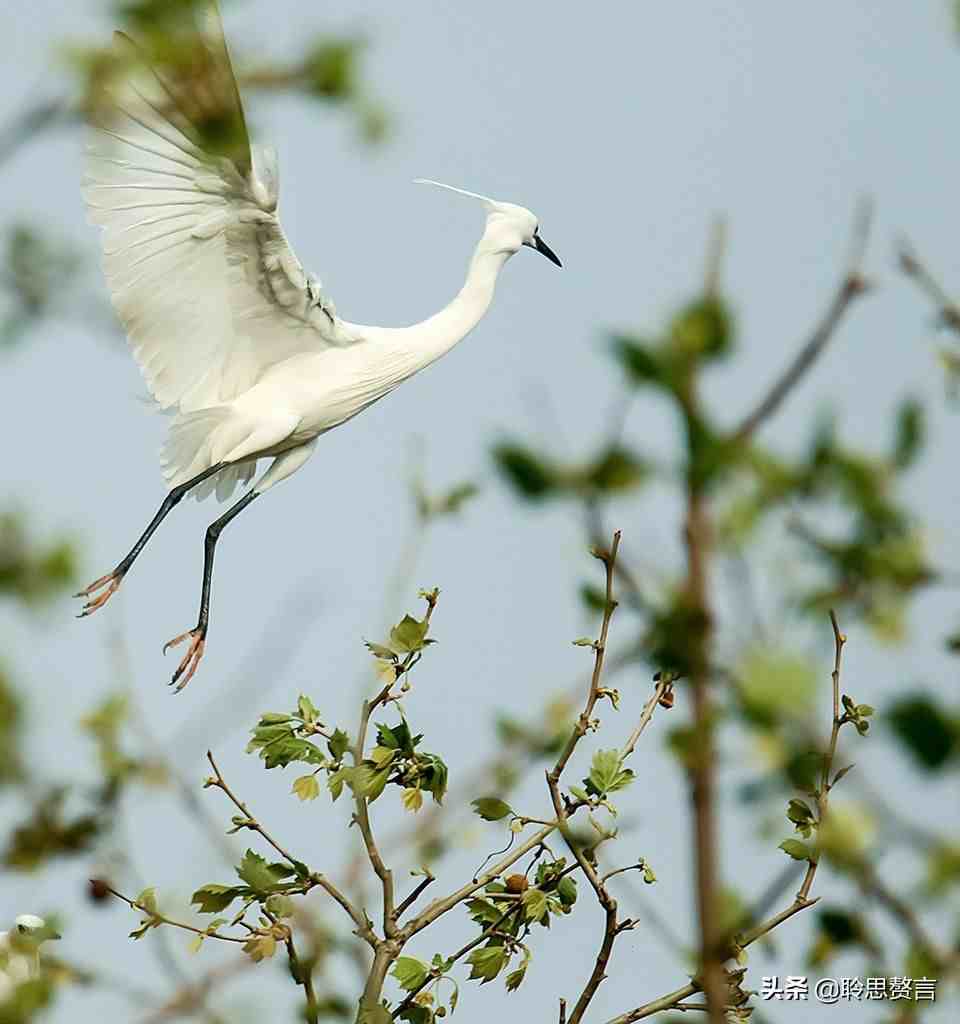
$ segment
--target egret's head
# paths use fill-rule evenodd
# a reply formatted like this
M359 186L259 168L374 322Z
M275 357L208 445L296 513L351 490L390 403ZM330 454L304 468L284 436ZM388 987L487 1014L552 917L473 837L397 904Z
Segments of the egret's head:
M525 246L536 250L545 256L558 267L562 266L561 261L540 236L538 218L530 210L516 204L500 201L429 179L416 179L417 183L430 184L481 201L487 210L487 238L491 240L497 251L513 254Z
M36 915L30 914L21 914L15 919L14 936L16 943L22 947L26 946L39 947L43 942L61 937L52 926L48 925L44 919Z

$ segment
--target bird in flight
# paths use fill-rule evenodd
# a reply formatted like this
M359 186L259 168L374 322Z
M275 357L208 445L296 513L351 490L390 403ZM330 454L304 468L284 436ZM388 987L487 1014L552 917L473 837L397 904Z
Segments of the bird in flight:
M251 145L216 2L200 3L196 29L181 37L178 52L148 53L121 32L114 35L114 72L108 75L94 113L83 190L91 221L102 228L103 266L112 301L152 397L172 418L160 459L169 494L132 548L114 569L75 595L84 599L81 618L105 605L166 515L189 492L225 500L253 478L259 459L272 459L267 471L206 530L199 616L195 627L170 641L163 650L187 641L186 651L170 683L179 692L194 675L206 645L215 548L225 526L262 494L305 464L323 433L341 425L448 352L476 326L491 304L498 276L510 256L529 246L560 267L560 261L540 236L538 218L526 208L434 182L425 182L480 201L486 212L485 228L471 259L463 287L444 309L420 323L397 329L343 321L315 277L306 272L287 241L278 218L277 160L272 149Z

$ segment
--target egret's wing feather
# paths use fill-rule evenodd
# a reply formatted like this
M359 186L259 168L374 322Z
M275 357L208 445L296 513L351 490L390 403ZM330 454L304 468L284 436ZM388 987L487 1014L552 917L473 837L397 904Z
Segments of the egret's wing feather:
M88 155L84 194L92 221L103 227L104 268L112 298L151 393L162 407L188 411L228 401L251 387L269 367L294 355L355 341L291 250L276 216L276 165L265 152L253 159L241 105L215 4L208 6L201 31L176 48L176 64L157 64L124 35L115 35L115 72L104 85Z

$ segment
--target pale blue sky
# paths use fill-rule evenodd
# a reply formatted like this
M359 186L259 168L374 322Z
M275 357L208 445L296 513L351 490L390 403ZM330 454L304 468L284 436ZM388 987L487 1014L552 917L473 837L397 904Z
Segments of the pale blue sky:
M931 399L930 455L910 479L936 558L960 568L954 518L960 494L952 443L957 414L944 407L930 311L895 272L891 241L905 230L935 267L955 273L960 137L951 127L960 71L946 0L786 4L681 0L672 4L529 5L360 2L334 10L290 0L250 0L225 15L235 55L294 49L309 30L355 29L369 33L368 83L396 115L392 143L371 154L358 146L348 120L293 98L252 105L257 134L280 149L283 223L303 262L318 274L348 320L402 324L426 316L455 293L482 221L473 205L410 183L423 174L532 207L565 270L523 251L507 267L492 312L461 349L322 443L309 467L253 507L225 534L218 559L208 656L183 696L169 697L161 643L194 623L204 528L217 506L185 504L170 518L106 612L78 623L65 599L35 623L5 611L0 620L8 656L33 682L34 749L49 776L91 777L90 751L73 724L111 681L110 637L123 628L142 711L187 774L201 780L205 745L212 743L227 776L283 837L308 833L306 855L336 873L346 812L321 800L305 809L286 795L292 775L267 774L241 751L254 715L308 691L331 721L352 723L366 657L360 639L378 634L383 590L412 524L405 483L415 439L422 441L433 487L474 478L484 489L458 522L440 525L429 539L403 603L412 610L418 585L443 588L434 630L441 641L419 672L410 715L459 776L484 753L495 707L531 711L577 676L585 656L568 642L592 627L575 600L575 584L596 569L565 509L531 512L515 504L490 473L489 443L504 432L532 435L564 453L588 453L617 380L601 352L605 325L651 329L699 284L708 225L719 211L731 220L726 279L746 354L711 380L710 395L731 422L746 408L807 332L838 278L856 198L872 194L878 214L868 267L879 288L855 313L767 438L790 446L813 411L840 401L846 437L886 445L895 401L907 391ZM85 542L85 578L112 567L162 497L156 455L164 424L141 404L139 375L121 345L68 317L46 326L2 364L1 432L8 440L0 498L23 497L38 536L69 530ZM648 856L661 881L641 894L687 938L691 933L686 793L657 739L668 723L656 720L633 765L645 778L625 802L639 827L623 844L623 857ZM66 955L155 981L155 959L124 937L134 921L121 907L94 914L76 897L87 868L70 862L38 894L33 879L3 876L2 913L66 906ZM57 89L50 48L67 36L103 37L111 26L88 5L38 0L6 11L0 118ZM95 232L84 224L79 192L81 135L69 131L30 147L3 169L3 220L36 216L94 255ZM918 643L902 651L878 650L869 634L852 628L846 670L858 698L876 704L918 678L955 687L955 668L938 654L942 635L957 624L955 593L926 596L912 617ZM141 874L172 902L227 872L169 799L147 795L127 823ZM576 997L599 938L600 913L584 906L539 951L527 985L507 1003L512 1019L552 1019L557 994ZM601 987L590 1019L600 1021L685 982L675 958L641 929L621 940L614 976ZM646 564L679 565L676 505L661 496L622 509L625 549ZM876 742L855 758L921 821L957 795L915 777ZM732 876L764 884L783 867L774 842L752 844L734 811L724 822L725 863ZM639 404L629 420L630 435L655 457L669 461L674 425L657 407ZM501 838L493 826L470 828L463 853L444 864L438 889L459 880ZM128 1010L113 997L95 992L65 995L50 1020L86 1021ZM279 968L265 965L248 984L238 1022L289 989ZM460 945L470 933L463 915L451 914L436 934L409 951L427 956ZM609 735L626 735L650 683L637 673L617 680L627 699ZM469 989L457 1016L465 1024L504 1012L501 991ZM254 661L266 623L294 648L280 672ZM778 932L782 973L802 973L803 923ZM316 609L286 638L275 611L291 593ZM546 792L536 779L520 799L528 813L546 813ZM819 1013L811 1005L777 1007L771 1020L804 1021ZM842 896L846 889L822 873L817 890ZM201 798L226 821L228 809L209 792ZM853 1007L833 1014L851 1022L870 1018ZM207 950L191 970L213 963L219 951Z

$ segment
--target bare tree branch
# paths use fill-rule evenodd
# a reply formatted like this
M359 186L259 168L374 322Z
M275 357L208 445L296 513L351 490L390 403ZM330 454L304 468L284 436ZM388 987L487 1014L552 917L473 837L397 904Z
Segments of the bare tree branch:
M734 441L743 442L749 439L761 425L777 412L784 401L803 379L826 348L854 301L868 290L868 284L862 272L862 264L872 224L872 203L865 199L860 203L855 216L852 236L851 253L846 272L823 318L793 360L753 411L747 415L731 436Z

